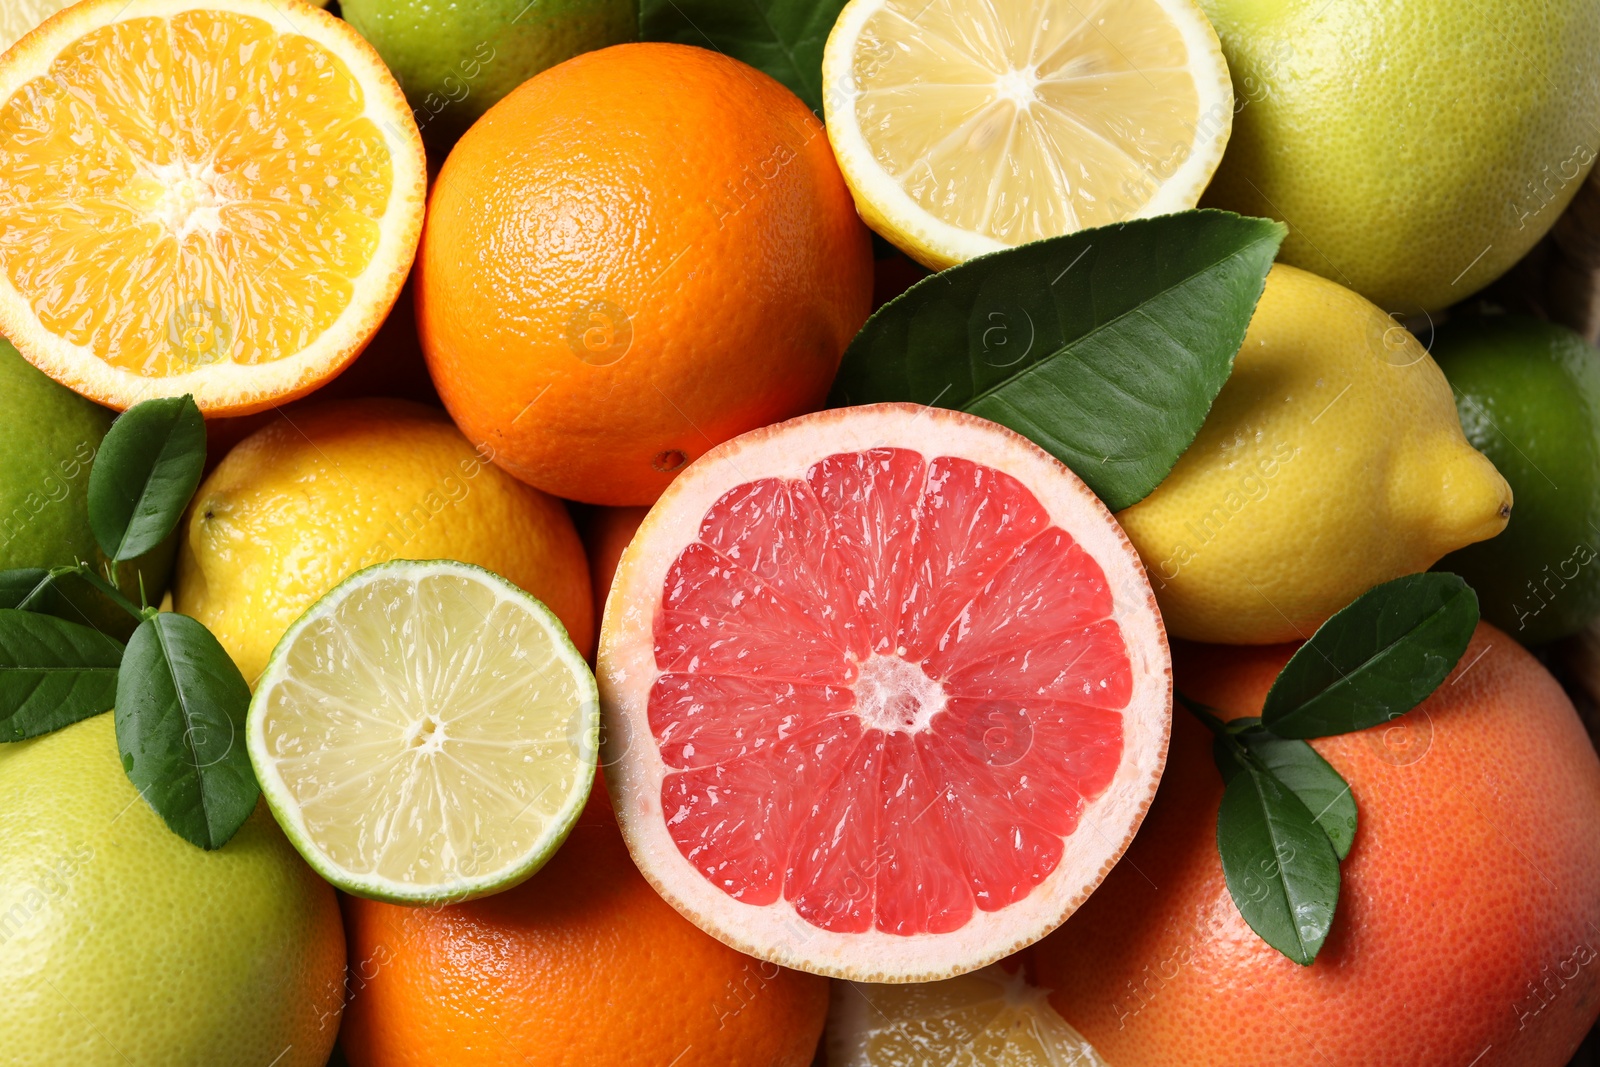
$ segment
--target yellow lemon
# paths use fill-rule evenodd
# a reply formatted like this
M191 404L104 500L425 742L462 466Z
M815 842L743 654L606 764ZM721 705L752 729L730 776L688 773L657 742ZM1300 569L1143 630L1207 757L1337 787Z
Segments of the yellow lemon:
M581 654L593 651L594 627L587 563L575 529L562 502L514 479L492 464L492 447L474 448L443 413L404 401L366 400L323 405L271 424L237 446L201 486L181 533L173 606L208 626L252 684L265 667L278 639L304 611L355 570L394 559L455 559L491 570L540 599L560 621Z
M1503 274L1545 234L1581 185L1600 147L1600 0L1200 0L1221 39L1234 82L1237 112L1227 150L1204 203L1289 223L1281 259L1352 287L1389 311L1408 314L1461 301Z
M1450 385L1420 342L1359 294L1308 272L1281 265L1273 268L1230 377L1194 443L1152 495L1117 516L1146 563L1169 633L1211 643L1262 644L1306 638L1330 615L1374 584L1426 569L1449 551L1495 536L1507 525L1512 492L1491 462L1469 444L1460 426Z

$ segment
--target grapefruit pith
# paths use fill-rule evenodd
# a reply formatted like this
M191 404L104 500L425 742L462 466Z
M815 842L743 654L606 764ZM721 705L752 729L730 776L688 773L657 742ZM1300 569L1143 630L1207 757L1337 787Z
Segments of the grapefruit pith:
M622 557L608 602L599 657L607 778L633 858L659 892L701 927L739 950L785 966L866 982L931 980L971 971L1038 939L1071 914L1121 855L1150 802L1164 763L1170 720L1170 659L1154 601L1138 558L1107 510L1071 472L1025 439L989 421L947 410L890 404L821 412L743 435L707 453L668 487Z

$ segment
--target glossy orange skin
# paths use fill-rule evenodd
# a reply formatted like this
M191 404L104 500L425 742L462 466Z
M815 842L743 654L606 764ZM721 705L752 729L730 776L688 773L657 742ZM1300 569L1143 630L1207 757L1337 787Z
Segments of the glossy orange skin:
M597 783L597 793L559 853L530 880L506 892L468 903L437 908L410 908L349 897L342 900L352 967L341 1044L352 1067L500 1067L523 1063L547 1067L804 1067L811 1064L827 1011L828 981L746 957L701 932L656 895L635 868Z
M580 531L588 558L594 597L594 618L597 628L603 619L605 605L620 558L650 509L642 507L595 508L581 525Z
M1210 756L1210 735L1187 712L1176 712L1168 767L1150 814L1123 861L1077 914L1036 948L1037 975L1055 1005L1116 1067L1279 1067L1284 1064L1559 1067L1567 1062L1600 1008L1600 764L1565 693L1534 658L1499 630L1482 623L1454 675L1424 705L1386 727L1314 742L1351 785L1360 812L1356 840L1342 868L1342 889L1333 931L1315 962L1304 969L1262 943L1239 917L1224 884L1214 836L1222 783ZM1293 647L1223 648L1176 643L1173 650L1178 689L1234 716L1258 713L1267 689Z
M769 76L716 52L664 42L620 45L575 57L532 78L492 108L454 147L433 188L419 261L418 324L429 367L445 405L470 439L491 441L501 466L537 487L570 499L610 505L651 504L686 462L741 432L821 407L844 349L870 311L873 287L872 250L820 124L799 99Z

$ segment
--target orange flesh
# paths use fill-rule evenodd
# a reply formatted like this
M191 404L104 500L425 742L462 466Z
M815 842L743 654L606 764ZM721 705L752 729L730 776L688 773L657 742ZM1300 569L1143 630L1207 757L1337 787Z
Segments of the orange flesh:
M311 38L282 32L264 20L222 11L188 11L171 18L132 18L91 31L55 58L47 74L24 84L0 109L0 265L45 329L115 366L150 378L178 374L221 361L253 366L290 356L311 345L343 312L377 248L395 170L384 135L369 117L360 85L342 60Z

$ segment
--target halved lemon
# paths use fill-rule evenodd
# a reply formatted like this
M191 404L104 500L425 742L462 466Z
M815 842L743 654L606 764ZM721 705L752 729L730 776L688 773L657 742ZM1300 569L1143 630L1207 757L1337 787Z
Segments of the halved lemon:
M1195 0L850 0L828 39L822 64L827 131L860 213L874 230L934 270L1001 248L1129 219L1193 208L1220 161L1233 121L1233 90L1217 36Z
M596 768L599 714L594 676L554 615L541 602L489 571L460 562L393 561L359 571L324 596L285 632L257 686L247 720L248 749L262 790L285 833L313 868L346 893L414 905L469 899L511 887L538 870L565 839L588 797Z
M1009 974L996 965L954 979L910 985L877 985L835 981L827 1026L829 1067L922 1067L933 1063L948 1067L1107 1067L1089 1043L1048 1004L1047 991L1029 985L1021 973Z
M207 415L245 414L309 392L349 363L377 330L404 282L420 236L427 178L422 143L404 96L376 54L346 23L300 0L86 0L48 19L0 57L0 330L39 369L94 400L122 409L151 396L192 393Z

